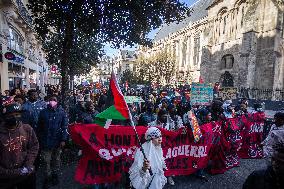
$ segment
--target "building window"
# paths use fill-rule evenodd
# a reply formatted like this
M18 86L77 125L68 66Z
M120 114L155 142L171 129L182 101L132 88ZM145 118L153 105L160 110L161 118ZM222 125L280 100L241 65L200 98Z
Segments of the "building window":
M23 39L18 32L17 33L14 29L10 28L9 29L9 44L8 44L10 49L14 50L20 53L23 53L23 48L24 50L23 43Z
M190 66L191 56L191 38L192 37L188 36L187 41L188 45L187 50L187 57L186 55L187 66Z
M187 45L187 38L185 38L182 45L183 45L182 48L182 65L180 66L185 67L186 63L186 59Z
M233 55L229 54L230 55L226 55L222 57L221 64L221 69L232 69L233 67L234 62L234 58Z
M130 68L129 64L124 65L126 66L126 70L130 70Z
M284 39L284 12L282 15L282 28L283 26L282 31L282 36Z
M200 37L198 37L194 39L194 65L197 65L199 62L199 57L200 43Z
M225 34L226 28L226 17L224 17L224 21L223 30L223 34Z
M241 23L241 27L243 27L244 19L244 8L246 7L242 7L242 16Z
M218 33L220 37L221 35L221 19L219 22L219 26L218 31L219 29Z

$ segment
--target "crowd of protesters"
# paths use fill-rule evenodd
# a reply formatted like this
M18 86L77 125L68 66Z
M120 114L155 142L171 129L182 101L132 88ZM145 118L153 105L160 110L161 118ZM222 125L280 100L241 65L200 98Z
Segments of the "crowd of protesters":
M26 91L19 89L8 90L1 94L0 103L0 112L1 116L0 121L0 188L36 188L36 172L42 161L45 176L43 182L43 188L47 188L58 185L59 181L60 163L60 157L63 149L69 139L68 132L68 125L75 123L93 123L96 115L106 109L107 99L107 88L94 89L93 87L83 87L70 92L68 97L64 100L68 107L64 109L61 105L62 101L60 98L60 86L46 86L45 94L37 90ZM208 106L191 105L189 96L190 88L184 86L180 88L151 89L151 88L123 90L124 95L129 96L141 96L145 102L136 102L128 104L135 125L160 127L165 129L174 131L184 127L191 127L191 114L194 113L198 120L200 126L206 123L223 119L237 117L248 113L248 99L240 99L234 104L231 99L223 101L217 98ZM272 158L272 164L268 169L262 172L253 172L244 184L244 189L257 188L253 186L259 185L259 188L284 188L283 184L284 156L283 147L276 150L272 147L273 135L282 135L282 143L284 147L284 112L279 112L274 115L275 122L263 144L268 153L268 157ZM261 104L255 104L252 110L257 112L264 111ZM129 125L128 121L113 120L112 124L121 125ZM201 178L206 179L203 170L199 170L196 175ZM167 182L171 185L175 185L174 177L168 177ZM258 183L258 179L262 179L261 183ZM101 185L93 187L106 187Z

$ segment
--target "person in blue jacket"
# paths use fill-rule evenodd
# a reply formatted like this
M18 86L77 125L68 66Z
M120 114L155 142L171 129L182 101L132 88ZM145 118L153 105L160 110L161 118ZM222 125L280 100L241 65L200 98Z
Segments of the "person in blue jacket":
M36 90L32 89L28 91L28 99L23 105L22 121L23 123L31 125L34 129L36 128L38 123L38 119L40 112L41 111L46 108L46 104L43 100L39 99L38 93Z
M58 174L60 166L60 156L68 136L67 129L68 121L67 116L63 108L58 105L57 98L56 96L50 96L47 107L40 112L37 130L37 133L41 150L41 157L45 164L46 165L44 171L45 173L44 188L47 188L52 185L58 185L59 183Z

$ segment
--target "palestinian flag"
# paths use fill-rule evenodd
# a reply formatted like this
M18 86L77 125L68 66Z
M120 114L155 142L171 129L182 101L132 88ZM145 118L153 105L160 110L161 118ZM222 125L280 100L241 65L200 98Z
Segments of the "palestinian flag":
M122 93L121 92L116 80L115 74L112 71L109 87L108 94L107 92L106 109L102 112L95 116L95 123L99 125L104 126L105 126L106 129L111 124L111 120L113 119L120 120L124 120L129 119L129 110Z

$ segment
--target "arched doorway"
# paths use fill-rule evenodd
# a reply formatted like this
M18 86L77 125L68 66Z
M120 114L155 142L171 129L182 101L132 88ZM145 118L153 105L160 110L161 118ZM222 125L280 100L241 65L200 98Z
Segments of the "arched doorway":
M232 75L229 73L231 72L225 71L224 74L222 74L220 78L220 82L222 87L234 87L234 79Z

